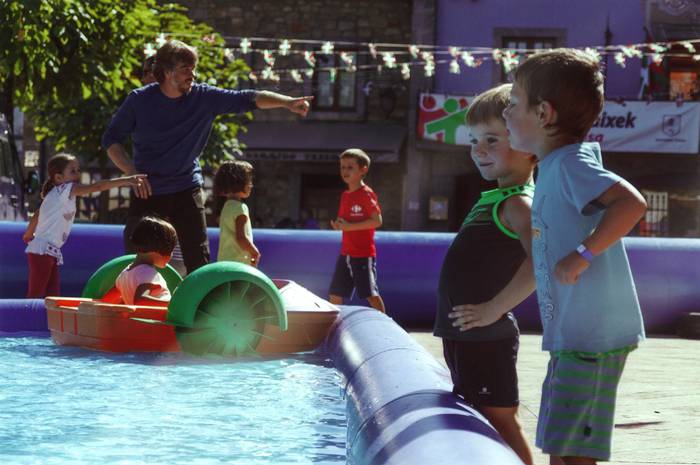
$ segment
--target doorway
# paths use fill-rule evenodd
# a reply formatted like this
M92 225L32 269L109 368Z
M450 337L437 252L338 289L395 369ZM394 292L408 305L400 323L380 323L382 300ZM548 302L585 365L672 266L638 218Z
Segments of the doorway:
M330 229L330 220L336 218L341 194L346 188L345 184L337 173L331 174L301 174L300 217L302 219L304 210L317 222L320 229Z

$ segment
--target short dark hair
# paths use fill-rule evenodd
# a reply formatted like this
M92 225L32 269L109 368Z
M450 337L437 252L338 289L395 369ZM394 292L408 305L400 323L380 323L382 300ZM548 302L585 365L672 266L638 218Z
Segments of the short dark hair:
M369 155L364 151L358 148L352 148L344 151L339 157L341 159L347 158L356 160L359 167L369 167L371 162Z
M572 136L579 140L583 139L599 116L604 106L604 93L603 89L604 79L597 60L583 51L567 48L562 48L534 54L517 67L515 74L515 84L520 86L526 94L529 108L533 107L544 101L549 102L556 111L558 116L557 122L553 126L556 135Z
M253 181L253 167L248 161L237 160L233 161L228 161L221 164L215 175L213 185L214 196L224 196L228 194L235 194L244 191L247 184Z
M178 40L171 40L166 42L157 50L153 67L153 72L156 79L159 83L163 83L165 79L165 72L174 70L178 64L182 63L194 66L198 63L198 55L196 49Z
M130 236L130 240L136 252L141 253L145 253L156 252L162 255L171 255L173 250L177 244L177 234L175 229L168 221L152 216L147 216L140 219Z
M511 88L513 84L502 84L502 85L492 88L482 93L475 97L470 106L466 116L466 122L468 126L474 126L487 123L495 119L505 122L503 116L503 112L509 102Z

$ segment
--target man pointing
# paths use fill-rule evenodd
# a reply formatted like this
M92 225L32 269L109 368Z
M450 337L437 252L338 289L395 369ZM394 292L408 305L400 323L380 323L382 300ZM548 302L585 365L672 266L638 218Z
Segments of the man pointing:
M153 71L157 82L132 91L113 117L102 139L102 144L114 164L125 174L146 173L148 177L141 187L135 189L132 195L124 235L126 251L133 251L129 239L132 230L140 218L147 215L156 215L170 221L176 229L188 273L209 262L210 257L204 208L203 180L199 157L206 144L214 120L219 114L247 112L256 109L285 108L302 116L308 114L310 97L295 98L267 91L241 90L227 90L195 82L198 57L196 50L182 42L174 40L165 43L156 53ZM134 154L128 156L123 144L130 135Z

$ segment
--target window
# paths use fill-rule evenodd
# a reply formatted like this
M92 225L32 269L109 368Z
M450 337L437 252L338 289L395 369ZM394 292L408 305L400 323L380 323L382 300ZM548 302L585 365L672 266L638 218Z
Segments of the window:
M554 48L556 43L556 39L552 37L503 37L503 48L510 49L531 49L538 50Z
M698 78L698 71L684 70L672 70L669 74L669 93L670 100L674 100L678 99L685 100L696 100L700 95L700 84Z
M327 55L317 52L316 55L316 70L313 81L315 98L313 102L314 109L318 110L333 111L354 111L356 106L356 72L352 72L345 69L347 63L341 60L337 54L331 55ZM351 52L347 52L347 57L352 59L352 63L356 65L357 59L357 53ZM333 71L323 71L324 68L332 68L330 67L338 68L333 77Z
M493 30L493 46L502 49L523 49L536 50L554 48L567 45L567 29L563 28L544 28L540 27L536 28L514 27L495 27ZM492 67L492 80L494 85L501 83L508 82L508 74L504 72L502 64L493 62ZM522 61L522 55L518 57Z
M659 192L643 190L642 192L647 202L648 207L644 217L640 221L638 227L638 235L649 237L664 237L668 236L669 222L669 197L667 192Z
M502 39L502 48L510 50L521 50L525 49L530 50L542 50L554 48L556 45L556 38L552 37L524 37L504 36ZM501 65L501 78L500 82L504 83L510 81L509 76ZM523 54L519 51L518 54L521 62L523 59Z
M700 63L692 59L692 55L683 47L675 44L669 51L671 55L659 64L653 63L649 65L649 76L651 97L661 100L700 100Z

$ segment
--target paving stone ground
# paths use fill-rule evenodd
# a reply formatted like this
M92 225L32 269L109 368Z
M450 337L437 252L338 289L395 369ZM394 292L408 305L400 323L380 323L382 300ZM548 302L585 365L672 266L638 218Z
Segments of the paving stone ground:
M613 450L611 464L674 465L700 464L700 340L690 340L677 338L651 337L640 345L638 349L630 354L620 386L616 411L616 425L613 437ZM527 437L532 446L536 465L548 465L548 458L533 446L539 405L541 385L546 372L548 354L540 350L541 335L525 334L521 337L518 367L520 381L521 407L520 413ZM441 341L429 332L414 331L409 333L439 361L444 364Z

